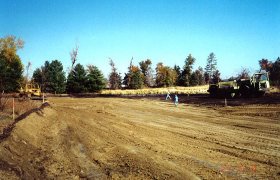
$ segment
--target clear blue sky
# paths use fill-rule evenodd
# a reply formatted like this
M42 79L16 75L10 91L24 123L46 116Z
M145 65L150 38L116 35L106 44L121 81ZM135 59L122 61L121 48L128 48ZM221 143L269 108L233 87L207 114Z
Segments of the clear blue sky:
M33 70L43 65L46 60L58 59L63 63L65 71L70 67L70 51L78 42L79 48L78 62L84 65L93 64L100 68L105 76L109 75L110 69L108 57L114 60L118 69L123 75L126 71L132 56L136 65L140 60L151 59L154 67L159 61L172 67L176 64L182 67L187 56L190 52L196 59L194 68L200 66L205 67L207 58L210 52L215 52L218 62L218 68L224 78L237 74L242 67L249 68L252 72L258 69L258 60L264 58L275 60L280 54L280 0L274 0L74 0L0 0L0 38L10 34L22 38L25 42L25 47L18 52L24 64L31 60Z

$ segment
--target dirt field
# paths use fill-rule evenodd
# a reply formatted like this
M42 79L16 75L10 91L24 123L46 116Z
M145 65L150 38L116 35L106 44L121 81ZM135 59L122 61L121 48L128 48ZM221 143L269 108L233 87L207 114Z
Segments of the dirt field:
M203 96L181 96L179 107L175 107L171 101L165 101L163 97L141 98L49 98L49 106L37 110L18 122L15 127L7 137L2 136L0 143L0 179L84 179L219 179L280 179L280 100L279 96L256 99L227 100L228 106L223 108L224 99L210 99Z

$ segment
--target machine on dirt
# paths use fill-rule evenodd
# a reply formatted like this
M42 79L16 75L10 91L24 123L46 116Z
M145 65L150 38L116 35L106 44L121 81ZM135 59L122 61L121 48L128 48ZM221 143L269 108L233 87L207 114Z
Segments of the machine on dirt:
M208 93L209 91L211 97L230 97L230 98L242 96L240 97L249 97L253 96L255 97L262 96L269 91L270 86L268 72L260 72L258 73L254 73L250 78L246 79L240 79L229 81L222 81L217 83L211 84L209 86Z
M19 95L20 98L29 99L43 99L43 92L42 94L40 86L36 83L28 83L27 85L26 83L24 87L21 87Z

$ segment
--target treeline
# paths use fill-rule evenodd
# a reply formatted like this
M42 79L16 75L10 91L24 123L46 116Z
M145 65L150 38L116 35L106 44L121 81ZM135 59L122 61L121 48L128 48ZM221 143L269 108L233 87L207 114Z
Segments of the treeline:
M112 69L109 78L109 85L111 89L118 89L122 87L123 84L123 88L134 89L139 89L145 87L159 87L182 86L194 86L207 84L211 81L216 82L220 80L220 73L217 69L217 60L214 53L210 53L207 59L206 67L203 70L202 66L195 70L193 70L193 66L196 60L191 54L188 55L182 68L177 65L173 67L166 66L161 62L157 64L155 70L152 69L152 61L149 59L140 61L138 65L134 65L132 59L128 67L128 71L129 72L125 73L123 80L118 72L112 59L110 59L110 64Z
M101 90L105 87L105 80L102 73L97 67L92 65L88 65L86 70L83 65L79 64L75 65L73 69L71 69L68 75L67 79L63 70L63 66L61 62L57 60L53 60L52 62L46 61L44 65L40 68L37 68L34 72L32 77L32 81L41 85L41 87L44 92L55 93L65 93L63 92L75 93L97 92Z
M78 46L70 52L71 67L66 76L62 63L58 60L47 61L39 68L34 70L31 80L28 79L29 75L28 74L31 63L29 62L25 69L26 71L26 76L24 76L24 67L20 58L17 54L18 50L23 48L24 42L20 39L13 36L8 36L4 38L0 38L0 88L1 92L14 92L19 90L20 86L31 81L40 84L43 91L51 93L78 93L97 92L105 88L116 89L126 88L127 89L138 89L146 87L158 87L181 86L191 86L202 85L210 83L214 83L220 81L220 73L217 67L217 58L213 52L209 54L206 61L206 65L204 68L200 67L193 69L196 59L190 53L185 59L183 67L176 65L173 67L166 66L161 62L157 63L155 69L152 68L152 60L148 59L141 61L137 64L134 64L132 58L126 72L122 78L121 74L118 71L113 60L109 58L109 64L111 67L111 72L107 80L100 70L95 65L88 65L85 67L79 63L77 65ZM264 59L259 61L261 68L270 72L270 79L273 85L280 86L280 58L277 58L274 62ZM248 71L244 68L239 76L241 78L248 76Z

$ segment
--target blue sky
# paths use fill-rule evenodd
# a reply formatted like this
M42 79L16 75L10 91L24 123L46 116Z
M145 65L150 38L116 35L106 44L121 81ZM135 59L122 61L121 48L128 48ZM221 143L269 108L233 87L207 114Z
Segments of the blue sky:
M275 60L280 54L280 0L274 0L141 0L51 0L47 1L41 0L0 0L0 38L10 34L22 38L25 42L25 47L18 52L24 64L31 60L33 70L43 65L46 60L58 59L63 63L66 73L71 64L69 54L77 42L79 46L78 62L84 65L93 64L102 70L103 74L107 77L110 72L109 57L113 59L119 71L124 75L132 56L134 64L146 59L151 59L154 67L159 61L172 67L176 64L182 67L187 56L191 53L196 59L194 68L200 66L205 67L207 58L210 52L214 52L217 58L219 71L224 79L238 73L242 67L248 68L253 72L259 69L258 60L264 58Z

